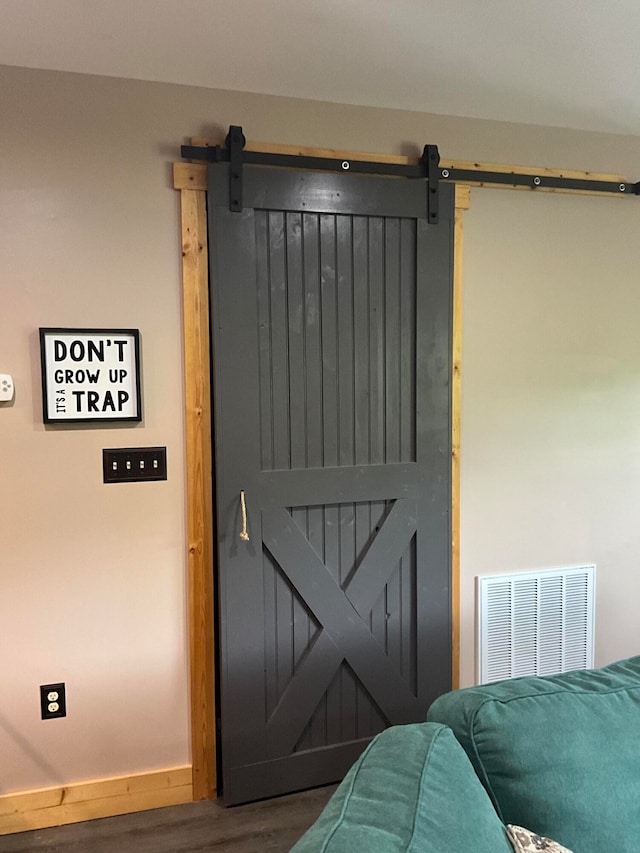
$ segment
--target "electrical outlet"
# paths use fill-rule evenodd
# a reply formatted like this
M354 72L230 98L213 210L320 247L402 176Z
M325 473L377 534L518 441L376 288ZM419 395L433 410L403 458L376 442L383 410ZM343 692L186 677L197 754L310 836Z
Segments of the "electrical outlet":
M57 718L66 716L66 689L64 683L40 685L41 717L43 720Z
M0 402L8 402L12 400L14 392L14 385L12 376L7 374L0 374Z

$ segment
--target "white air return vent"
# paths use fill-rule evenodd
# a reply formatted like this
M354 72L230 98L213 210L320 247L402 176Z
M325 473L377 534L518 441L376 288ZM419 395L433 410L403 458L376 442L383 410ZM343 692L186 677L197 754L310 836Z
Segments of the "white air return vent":
M593 668L595 565L552 570L477 577L478 683L488 683L502 679L528 675L549 675L575 669Z

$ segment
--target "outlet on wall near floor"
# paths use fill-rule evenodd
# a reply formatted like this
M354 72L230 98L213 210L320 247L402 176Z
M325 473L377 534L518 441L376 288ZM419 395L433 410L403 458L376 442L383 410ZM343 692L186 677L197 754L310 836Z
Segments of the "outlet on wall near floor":
M0 374L0 402L8 402L12 400L14 392L14 385L12 376L8 374Z
M41 717L43 720L57 718L66 716L66 691L64 683L54 683L56 684L40 685Z

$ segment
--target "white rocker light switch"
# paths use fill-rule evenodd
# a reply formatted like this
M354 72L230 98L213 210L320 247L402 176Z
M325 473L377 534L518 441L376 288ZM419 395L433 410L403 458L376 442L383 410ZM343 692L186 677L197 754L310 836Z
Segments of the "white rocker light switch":
M5 402L10 401L13 397L14 389L14 385L12 376L7 374L0 374L0 402Z

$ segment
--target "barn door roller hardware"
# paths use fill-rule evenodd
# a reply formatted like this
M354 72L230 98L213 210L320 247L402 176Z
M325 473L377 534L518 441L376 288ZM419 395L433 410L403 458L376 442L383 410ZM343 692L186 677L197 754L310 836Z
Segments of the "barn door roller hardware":
M429 224L437 224L439 221L439 186L440 172L439 168L440 156L436 145L426 145L423 150L421 162L425 170L428 184L427 197L427 216Z
M242 174L243 150L246 140L240 126L230 126L229 132L226 138L226 143L229 154L230 170L230 210L233 212L241 212L243 207L242 200Z
M437 224L439 220L439 185L441 181L476 185L526 187L533 189L556 189L609 194L640 195L640 182L630 183L508 172L487 171L441 167L437 145L426 145L419 163L410 165L287 154L282 154L244 150L246 142L241 126L230 126L225 146L208 146L202 147L187 145L181 146L181 156L186 159L230 163L230 198L229 207L232 212L241 212L243 207L242 194L243 164L250 164L286 167L319 171L348 172L427 179L427 216L429 224Z

